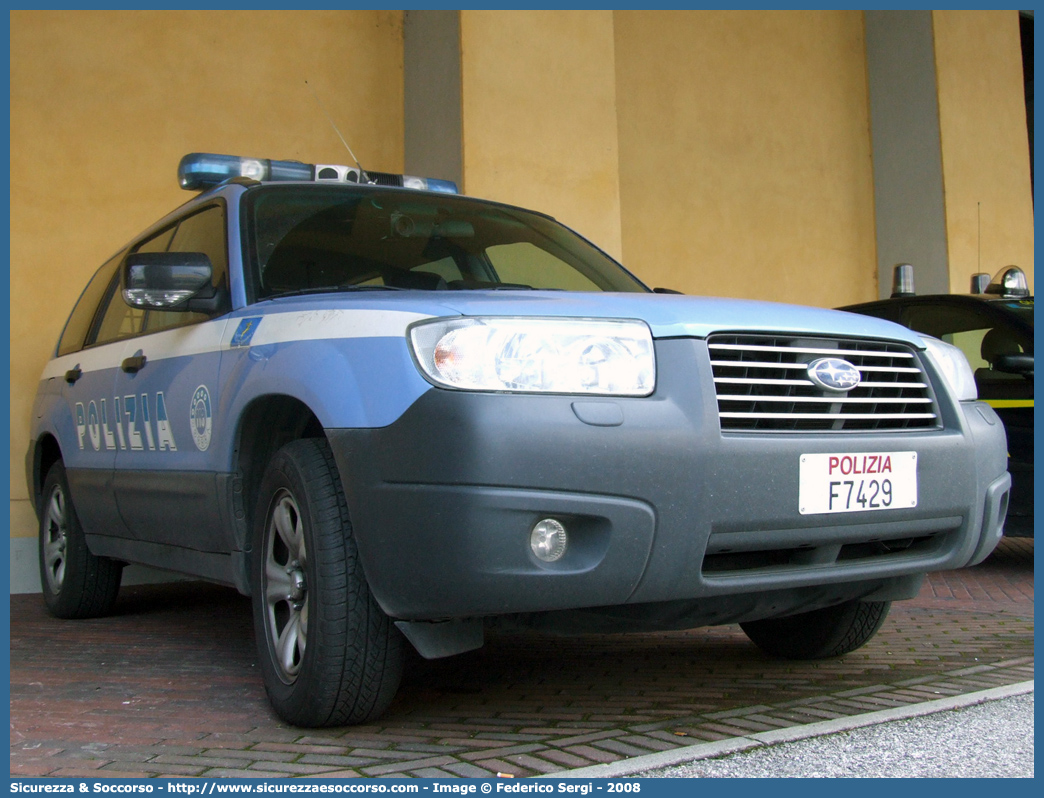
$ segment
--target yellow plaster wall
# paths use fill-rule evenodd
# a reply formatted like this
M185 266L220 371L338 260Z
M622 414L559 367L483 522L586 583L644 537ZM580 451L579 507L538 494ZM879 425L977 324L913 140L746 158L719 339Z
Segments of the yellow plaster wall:
M1018 11L934 11L933 17L951 292L967 293L971 273L982 271L994 274L1004 266L1016 264L1026 271L1032 285L1034 261L1033 209L1029 171L1029 155L1018 18Z
M464 191L473 195L538 209L551 215L580 232L614 256L620 256L620 213L613 24L612 11L461 11L461 43Z
M615 25L623 252L623 262L646 282L693 293L787 301L827 307L877 298L872 175L863 22L860 11L746 12L724 11L616 11Z
M176 186L176 167L181 156L194 150L348 164L348 155L304 83L307 79L365 167L385 171L402 171L403 152L402 15L399 11L12 11L10 16L11 70L11 347L11 535L35 535L25 484L23 460L28 441L28 419L37 381L70 309L92 272L128 239L190 196Z

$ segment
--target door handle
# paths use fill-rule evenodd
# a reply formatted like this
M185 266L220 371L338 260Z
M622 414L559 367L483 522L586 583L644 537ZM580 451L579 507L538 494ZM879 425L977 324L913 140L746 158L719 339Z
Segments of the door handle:
M121 364L122 371L133 374L138 372L146 365L147 359L143 354L137 354L123 360Z
M66 371L64 377L65 381L71 385L73 384L81 378L83 373L78 364L73 368Z

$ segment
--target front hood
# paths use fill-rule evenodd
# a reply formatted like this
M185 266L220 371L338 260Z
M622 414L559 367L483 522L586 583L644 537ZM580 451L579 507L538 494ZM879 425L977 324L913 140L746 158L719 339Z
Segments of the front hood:
M500 290L496 291L442 291L334 294L272 300L274 304L299 308L355 308L397 310L434 317L453 316L519 316L641 319L649 325L655 338L706 337L712 333L733 331L882 338L905 342L917 348L923 348L923 343L916 333L897 324L872 317L832 310L770 302L694 296L626 293L584 293L545 291Z
M884 338L903 341L922 349L923 344L917 334L898 324L867 316L819 308L749 300L657 294L581 293L499 291L495 292L462 292L446 298L438 295L438 304L461 315L476 316L492 315L563 316L640 319L648 323L655 338L695 337L704 338L713 333L728 331L829 334L850 337Z

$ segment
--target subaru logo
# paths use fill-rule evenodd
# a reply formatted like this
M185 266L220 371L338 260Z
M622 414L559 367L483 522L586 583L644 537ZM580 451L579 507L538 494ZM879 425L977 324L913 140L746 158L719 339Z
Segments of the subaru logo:
M809 364L807 368L807 374L810 380L816 385L827 390L838 392L846 392L854 388L860 383L861 377L859 370L847 361L836 358L821 358Z

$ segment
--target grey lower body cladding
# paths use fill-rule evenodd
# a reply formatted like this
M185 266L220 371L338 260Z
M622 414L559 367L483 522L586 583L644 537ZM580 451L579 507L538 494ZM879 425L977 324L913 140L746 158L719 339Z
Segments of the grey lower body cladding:
M1003 433L991 409L978 403L941 403L942 429L832 433L721 433L713 387L698 375L710 373L706 344L693 338L657 341L658 386L649 398L576 401L576 397L466 393L431 389L392 426L369 430L327 430L344 485L368 582L379 604L390 616L407 622L479 618L568 630L615 630L679 628L792 614L853 599L888 600L914 595L923 573L969 565L984 558L1000 539L1010 486ZM802 516L798 508L798 460L804 453L916 451L918 496L916 508ZM558 519L570 535L566 554L554 563L541 562L529 548L530 531L543 518ZM591 413L591 404L606 404L605 412Z

